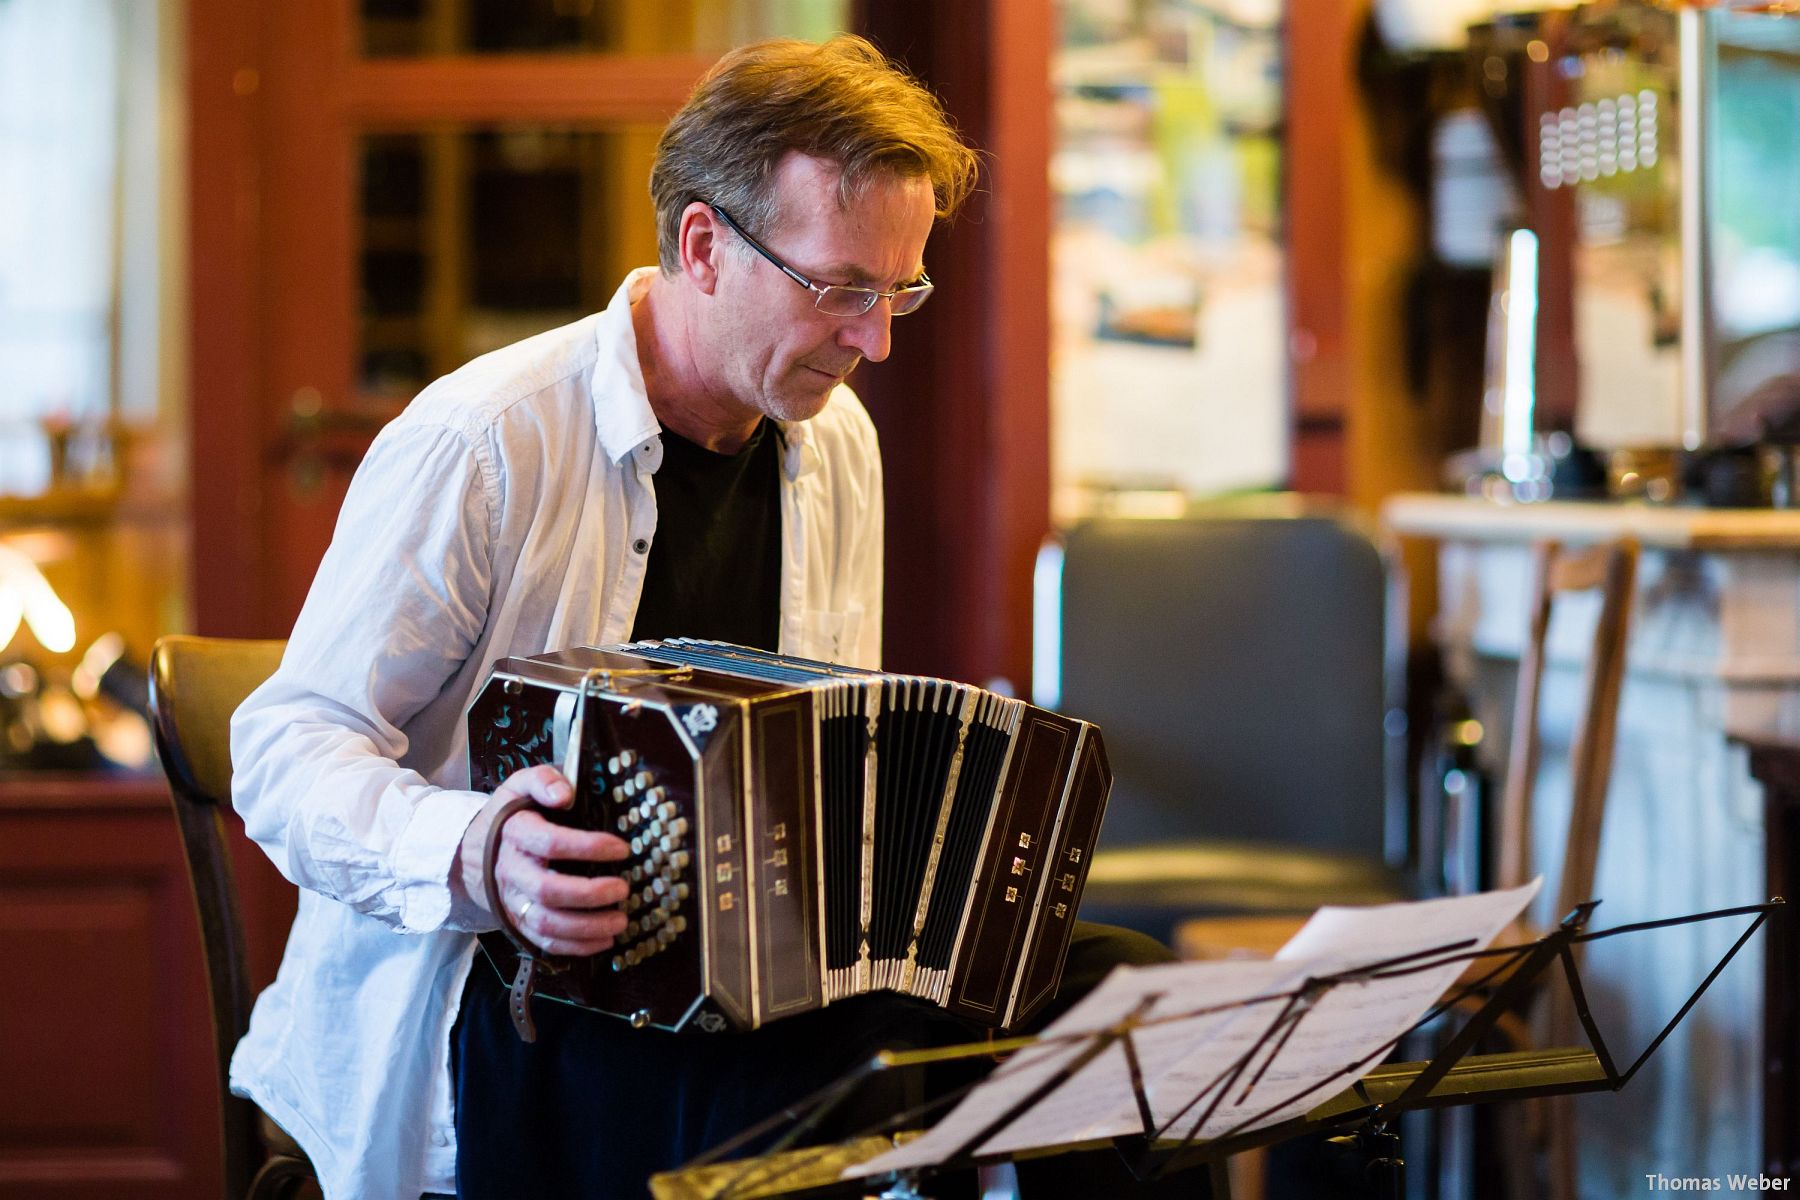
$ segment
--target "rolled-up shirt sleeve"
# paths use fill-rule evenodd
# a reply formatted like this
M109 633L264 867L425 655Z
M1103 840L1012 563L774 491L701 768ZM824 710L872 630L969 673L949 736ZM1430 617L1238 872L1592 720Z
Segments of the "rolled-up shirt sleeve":
M250 835L288 879L406 932L428 932L452 925L451 879L462 834L487 797L477 792L438 787L405 765L408 723L460 669L482 634L490 592L498 483L486 446L459 429L401 417L377 438L349 488L336 529L276 673L243 703L232 720L233 801Z

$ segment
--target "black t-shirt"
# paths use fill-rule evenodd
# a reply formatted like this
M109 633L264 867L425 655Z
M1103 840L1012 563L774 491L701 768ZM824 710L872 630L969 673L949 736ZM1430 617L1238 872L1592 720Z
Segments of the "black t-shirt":
M654 477L658 524L647 564L643 590L631 636L633 640L687 637L723 640L772 651L778 649L780 621L781 519L779 479L780 433L765 418L737 454L717 454L666 430L662 433L663 460Z

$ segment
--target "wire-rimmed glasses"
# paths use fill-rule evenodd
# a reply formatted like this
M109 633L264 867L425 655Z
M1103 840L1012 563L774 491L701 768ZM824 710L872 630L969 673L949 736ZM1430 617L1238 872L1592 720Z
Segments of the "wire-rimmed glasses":
M709 207L736 235L790 279L815 294L815 308L829 315L843 317L859 317L871 311L879 300L889 300L891 316L901 316L917 310L932 293L934 286L928 275L922 272L917 281L891 291L881 291L857 286L825 285L814 282L785 262L750 235L720 206L709 203Z

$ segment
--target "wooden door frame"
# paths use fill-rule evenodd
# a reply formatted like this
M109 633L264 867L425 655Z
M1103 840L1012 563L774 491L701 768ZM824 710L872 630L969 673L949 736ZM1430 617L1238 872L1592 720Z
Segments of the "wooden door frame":
M189 351L191 389L188 424L189 498L192 538L188 569L191 622L195 631L220 636L254 636L267 632L261 617L264 590L257 566L264 552L258 511L261 497L260 275L260 153L261 15L259 5L228 0L188 0L187 79Z
M1286 86L1283 155L1283 232L1286 243L1287 347L1290 375L1290 489L1314 494L1345 495L1349 487L1347 403L1355 370L1351 304L1348 156L1346 128L1360 116L1354 65L1367 0L1337 0L1308 7L1305 20L1298 19L1298 0L1285 0L1290 7L1283 40Z
M1038 548L1050 530L1050 435L1049 154L1051 130L1049 75L1053 22L1049 0L989 0L981 5L937 0L902 6L867 0L858 5L857 26L936 91L983 159L980 186L959 218L935 234L926 254L940 291L919 315L896 325L891 360L858 373L855 383L877 423L882 442L889 503L884 659L893 669L928 672L983 683L1004 678L1022 695L1029 690L1032 568Z

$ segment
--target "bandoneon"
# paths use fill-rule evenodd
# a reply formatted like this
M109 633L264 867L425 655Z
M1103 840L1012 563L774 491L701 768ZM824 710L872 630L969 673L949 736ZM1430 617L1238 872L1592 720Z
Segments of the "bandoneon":
M548 958L536 993L664 1029L745 1029L873 990L901 991L996 1028L1026 1020L1054 995L1112 780L1095 727L973 686L940 679L864 671L713 642L675 639L503 660L468 712L471 787L491 792L515 771L545 762L561 766L576 790L572 808L550 819L616 833L630 844L631 858L599 869L622 872L631 886L626 934L608 951L585 959ZM517 955L504 935L488 934L481 944L504 978L511 978Z

